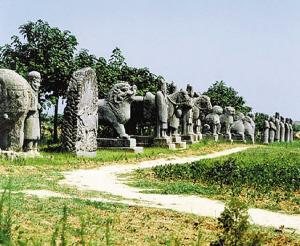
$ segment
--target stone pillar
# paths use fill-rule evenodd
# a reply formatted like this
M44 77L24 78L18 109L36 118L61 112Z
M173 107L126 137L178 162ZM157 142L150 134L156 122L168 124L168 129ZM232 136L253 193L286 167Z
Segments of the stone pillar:
M91 157L96 156L97 144L98 113L98 87L96 78L96 74L92 68L84 68L74 72L69 85L67 93L67 105L64 111L64 121L62 134L63 140L63 150L74 153L78 156L84 156Z
M272 116L270 120L269 124L270 122L269 137L269 142L272 143L274 142L275 138L276 128L277 130L275 123L275 118L273 117Z

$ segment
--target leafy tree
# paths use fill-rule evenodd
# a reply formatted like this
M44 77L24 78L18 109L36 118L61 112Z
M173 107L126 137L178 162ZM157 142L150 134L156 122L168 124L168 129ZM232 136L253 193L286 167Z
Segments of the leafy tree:
M241 112L246 113L250 112L252 109L251 107L247 106L245 101L243 97L239 96L237 91L235 91L232 87L228 87L223 81L216 81L213 85L209 87L207 91L202 94L209 96L211 99L212 105L218 105L222 107L231 106L235 108L236 110Z
M55 105L54 124L54 128L53 137L56 142L58 138L57 129L57 121L59 98L60 96L64 96L70 77L75 67L74 60L74 53L78 44L76 38L68 31L62 31L56 27L52 27L46 22L42 20L39 20L35 22L29 22L19 27L20 36L12 36L11 43L0 47L0 63L2 67L4 67L15 70L24 76L30 71L35 70L40 72L42 77L41 94L45 100L49 100ZM44 101L40 100L42 104Z
M257 112L255 115L255 122L256 126L255 126L257 131L256 132L257 134L261 134L263 132L264 128L264 124L265 120L267 120L269 116L266 114Z
M95 55L89 54L89 51L86 49L81 49L78 54L76 54L74 62L75 64L76 69L80 69L86 67L90 67L95 68L97 61L97 59Z

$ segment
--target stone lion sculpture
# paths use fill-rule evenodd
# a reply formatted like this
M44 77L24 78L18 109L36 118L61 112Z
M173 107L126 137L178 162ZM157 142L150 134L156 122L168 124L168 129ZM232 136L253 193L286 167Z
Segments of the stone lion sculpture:
M235 109L233 107L229 106L228 106L224 108L224 112L220 117L221 129L222 133L223 133L227 136L230 141L232 140L230 129L230 128L234 121Z
M125 82L121 82L114 85L105 98L98 101L98 113L99 123L104 123L109 125L113 127L117 133L119 137L125 139L129 139L130 137L125 130L124 124L130 119L131 111L131 103L134 101L137 88L134 84L132 87L129 83Z

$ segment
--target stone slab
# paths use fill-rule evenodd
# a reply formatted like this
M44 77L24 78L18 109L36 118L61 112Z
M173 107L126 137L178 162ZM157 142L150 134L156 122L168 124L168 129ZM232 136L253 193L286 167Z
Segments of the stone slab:
M192 144L197 142L198 141L197 136L197 135L190 134L192 135L185 135L181 136L182 140L183 141L184 141L189 144Z
M153 136L147 136L135 135L130 136L135 139L136 139L136 145L138 146L145 147L149 147L153 146L154 142L154 140Z
M142 147L100 147L100 149L118 150L126 151L129 152L138 153L142 153L144 152L144 148Z
M97 138L97 146L101 148L114 147L122 148L124 147L128 148L132 148L136 147L136 139L132 138L128 139L112 138Z
M91 158L96 157L96 151L92 152L84 151L78 151L75 153L77 157L86 157Z
M171 138L167 137L169 138L154 138L154 145L157 146L167 147L171 142Z

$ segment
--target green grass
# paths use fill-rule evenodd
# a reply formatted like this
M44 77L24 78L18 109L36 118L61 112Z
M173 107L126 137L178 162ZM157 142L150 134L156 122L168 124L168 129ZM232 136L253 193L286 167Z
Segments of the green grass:
M86 201L85 198L92 196L104 196L100 193L79 191L74 188L60 185L59 181L63 178L63 171L81 168L92 168L113 163L130 163L148 159L165 158L172 156L187 156L204 154L223 150L230 147L235 147L240 145L231 146L225 143L204 142L191 146L188 150L180 151L172 151L160 148L147 148L143 154L137 154L118 151L101 150L97 152L97 157L93 159L85 158L78 158L65 153L55 153L43 152L43 157L38 159L17 160L13 161L1 160L0 171L0 188L5 188L10 179L11 181L10 187L13 192L28 189L42 189L61 192L79 197L75 199L65 199L57 198L41 199L12 192L10 201L12 212L12 227L9 223L7 227L12 229L11 237L14 245L48 245L55 241L56 245L63 244L68 245L72 243L76 245L197 245L197 239L203 245L207 245L216 239L220 230L216 221L208 218L200 218L194 215L178 213L166 210L135 207L118 204ZM152 170L149 180L141 180L139 186L150 187L155 180L161 185L152 188L158 190L167 189L169 193L177 193L180 189L181 193L196 193L206 196L217 196L219 191L216 186L206 185L188 180L175 180L167 182L155 178ZM267 245L299 245L299 237L265 228L251 226L251 231L255 232L259 231L263 233ZM7 214L9 201L5 200L4 215ZM144 173L140 172L141 178Z
M232 196L238 196L250 205L257 207L275 210L282 210L291 213L300 213L300 142L295 142L292 144L278 143L265 147L261 147L255 148L229 156L208 160L202 160L191 164L179 165L158 166L150 170L139 170L133 175L131 184L138 187L147 188L146 192L155 192L167 194L195 194L223 200L228 200Z

